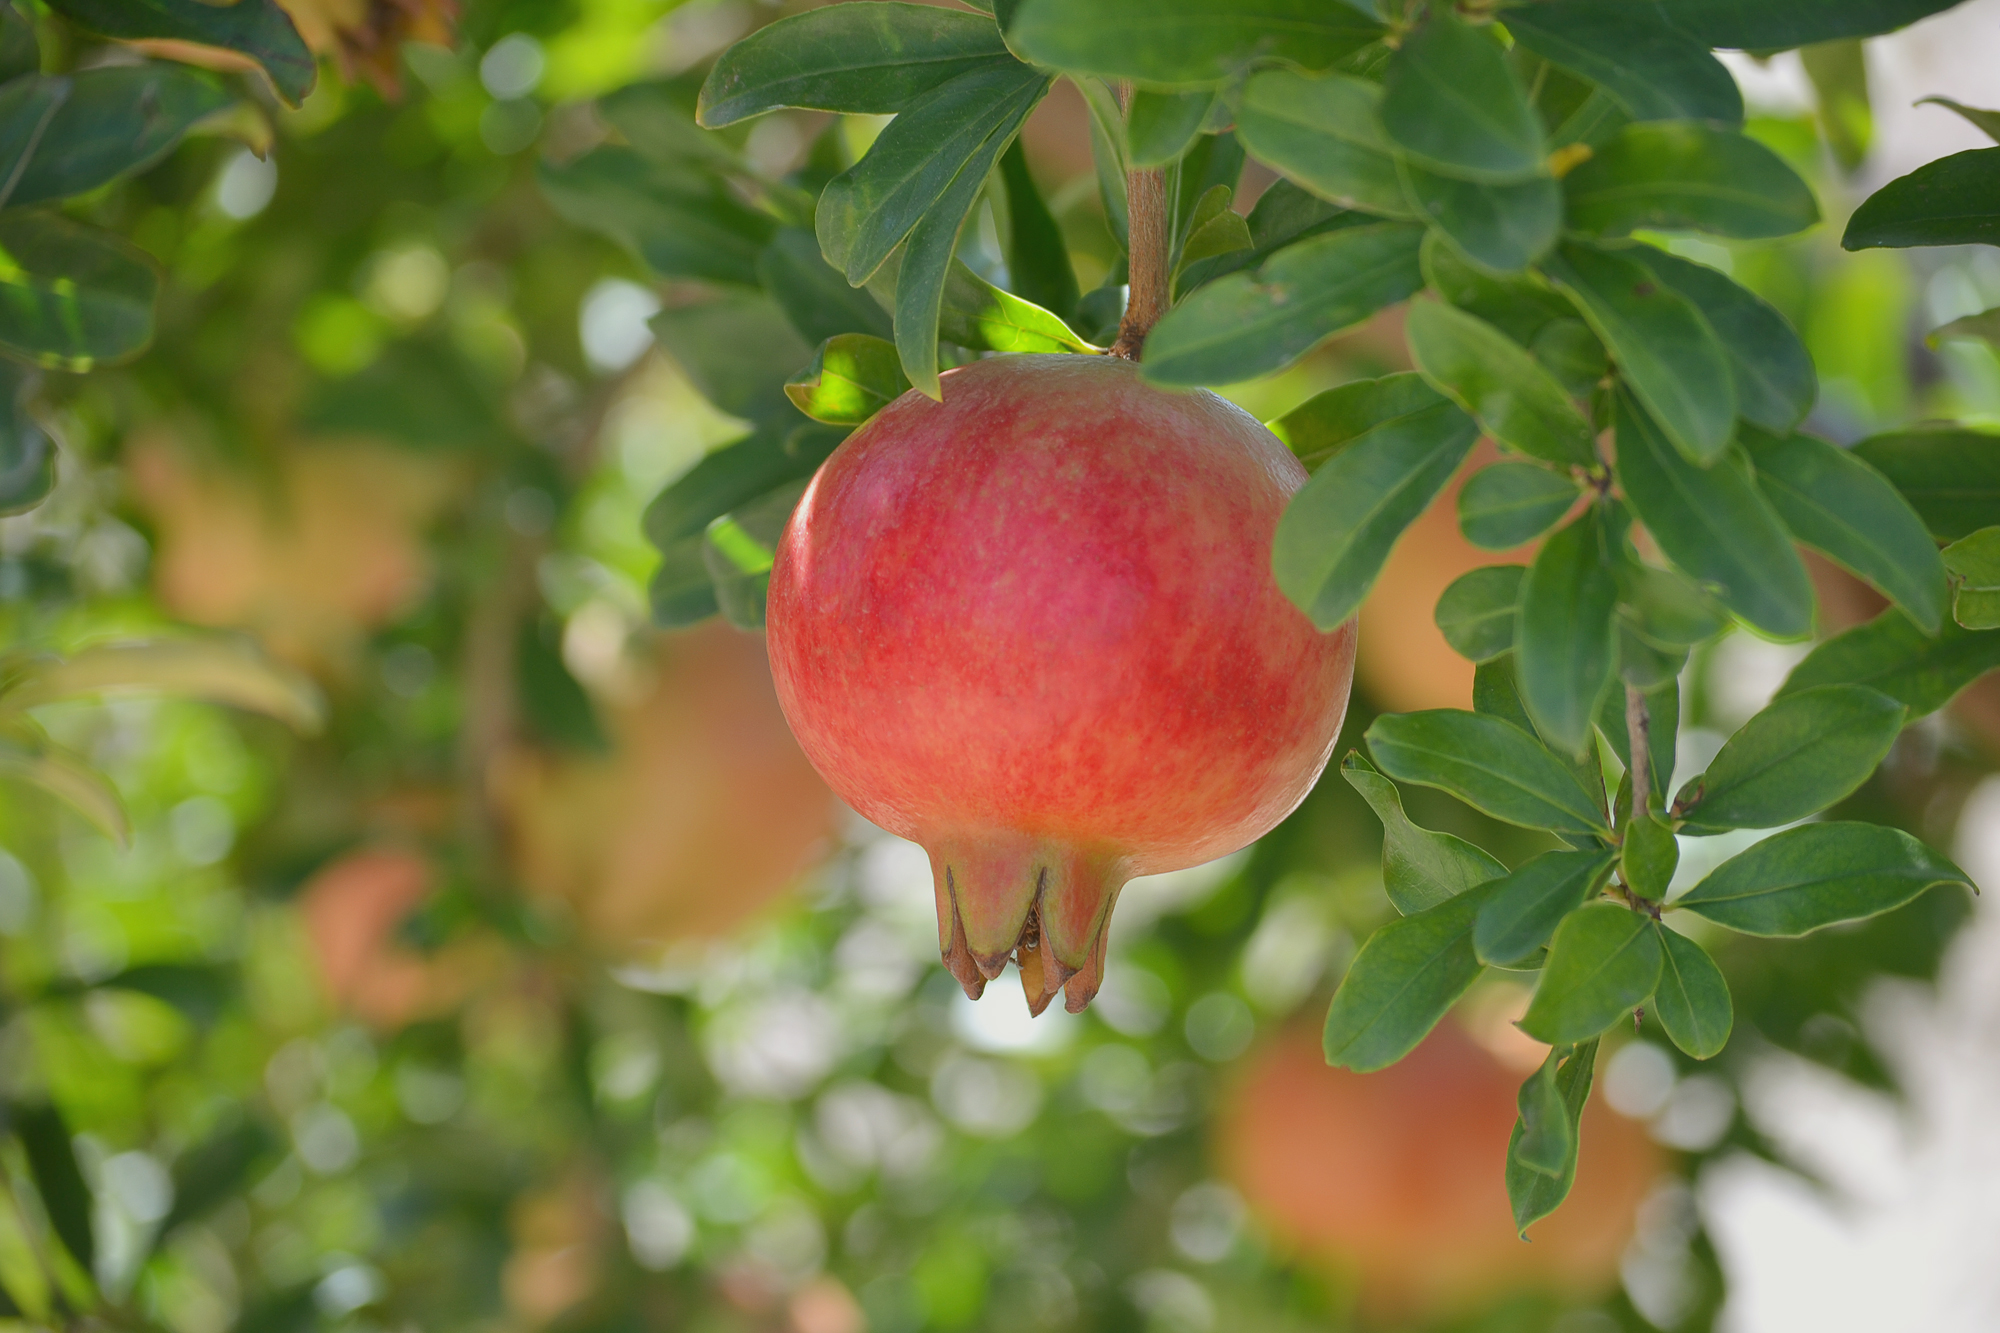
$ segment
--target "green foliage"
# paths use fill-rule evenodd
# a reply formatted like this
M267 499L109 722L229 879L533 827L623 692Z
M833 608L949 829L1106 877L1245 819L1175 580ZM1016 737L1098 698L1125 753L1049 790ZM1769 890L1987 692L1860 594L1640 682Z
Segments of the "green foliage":
M1944 542L1956 541L1988 525L2000 510L2000 435L1962 428L1930 427L1876 435L1855 445L1851 453L1884 475L1920 517L1932 536Z
M1846 249L2000 243L2000 202L1995 199L1995 182L2000 179L2000 147L1963 151L1934 161L1883 187L1853 211L1841 242Z
M1546 532L1572 508L1582 491L1574 480L1542 467L1523 463L1500 463L1482 469L1471 476L1458 494L1458 517L1461 530L1474 545L1491 550L1509 550Z
M1988 527L1971 534L1946 547L1941 557L1952 581L1952 615L1957 624L1972 630L2000 629L2000 527Z
M1499 565L1472 570L1456 579L1439 598L1433 619L1453 650L1474 663L1485 662L1516 648L1516 619L1526 567L1515 565Z
M1473 948L1481 963L1506 967L1529 964L1548 943L1558 926L1600 888L1616 861L1614 853L1600 849L1548 852L1529 861L1494 885L1487 893L1475 923Z
M1545 542L1521 583L1515 639L1518 682L1521 697L1538 731L1553 747L1580 756L1591 739L1597 701L1612 679L1617 648L1613 632L1618 591L1613 571L1611 541L1604 515L1593 507Z
M1832 685L1789 693L1752 718L1727 742L1703 774L1691 780L1675 800L1674 811L1688 834L1720 833L1735 828L1769 828L1802 819L1839 801L1861 785L1886 755L1906 720L1903 705L1883 693L1857 685Z
M127 360L142 352L153 338L153 307L158 291L157 270L145 254L118 238L50 213L0 214L0 250L9 262L0 272L0 354L55 369L78 372Z
M1864 919L1899 907L1934 885L1970 882L1951 862L1901 830L1875 824L1842 822L1805 825L1779 833L1728 859L1678 899L1675 905L1746 934L1789 937L1801 935L1836 923Z
M1781 696L1825 685L1847 684L1867 686L1905 705L1912 719L1937 711L1981 675L2000 667L2000 633L1968 631L1947 620L1935 635L1927 635L1900 612L1890 608L1874 620L1822 642L1790 673L1780 691Z
M1383 95L1377 116L1384 131L1413 161L1433 171L1473 180L1508 182L1544 172L1547 148L1541 123L1519 78L1490 31L1461 21L1450 7L1434 7L1394 51L1382 76ZM1455 114L1437 115L1439 106L1450 107Z
M1818 222L1820 212L1809 188L1774 152L1749 137L1696 122L1640 122L1625 127L1564 179L1569 226L1609 237L1640 229L1705 231L1741 239L1788 236Z
M282 99L296 107L316 85L317 64L286 12L273 0L239 0L234 5L218 6L199 0L52 0L51 8L86 31L118 40L161 39L217 47L246 56L265 72Z
M1383 29L1349 6L1304 0L1165 0L1136 9L1118 0L1022 0L1007 30L1009 41L1025 58L1039 64L1156 85L1211 84L1225 79L1253 59L1275 59L1309 70L1322 70L1380 37Z
M1398 177L1394 153L1376 120L1382 88L1367 80L1338 74L1313 79L1287 69L1259 72L1246 83L1237 106L1237 132L1247 150L1315 194L1335 204L1384 217L1403 218L1415 216Z
M1482 968L1473 948L1473 926L1490 890L1481 888L1462 892L1434 906L1380 927L1356 956L1328 1012L1322 1037L1327 1063L1366 1073L1393 1064L1416 1046L1472 984Z
M1580 1142L1580 1120L1592 1085L1598 1041L1595 1037L1572 1048L1553 1048L1542 1067L1530 1081L1546 1078L1555 1095L1542 1091L1531 1094L1525 1087L1520 1098L1520 1116L1510 1139L1505 1175L1516 1230L1525 1237L1527 1228L1562 1204L1573 1184ZM1546 1169L1551 1160L1561 1163L1554 1173ZM1530 1149L1530 1140L1541 1140Z
M1483 431L1504 446L1559 466L1589 466L1596 462L1594 432L1563 388L1522 348L1486 322L1442 302L1417 301L1409 308L1406 330L1413 361L1428 381L1478 420Z
M1531 828L1546 828L1561 833L1589 834L1609 830L1605 815L1578 779L1526 731L1498 718L1448 709L1381 717L1368 729L1367 740L1379 766L1393 779L1442 788L1497 819Z
M1563 918L1554 933L1541 982L1521 1023L1523 1032L1554 1045L1578 1042L1596 1036L1652 996L1661 975L1663 951L1652 921L1644 912L1600 900L1580 907Z
M1525 48L1605 90L1636 121L1705 121L1737 126L1743 119L1743 101L1732 77L1706 46L1637 6L1616 15L1590 0L1555 0L1510 12L1506 20L1509 32Z
M910 387L892 343L864 334L840 334L821 344L808 366L785 383L786 396L806 415L825 424L854 426L864 422Z
M1396 909L1406 916L1421 912L1507 873L1502 864L1477 847L1453 835L1420 828L1406 817L1396 786L1376 770L1358 752L1350 751L1341 762L1342 777L1367 801L1384 827L1382 870L1385 890Z
M1693 1059L1708 1060L1723 1051L1733 1025L1733 1005L1725 977L1707 952L1695 941L1656 922L1652 927L1661 945L1663 964L1660 979L1649 1009L1676 1046Z

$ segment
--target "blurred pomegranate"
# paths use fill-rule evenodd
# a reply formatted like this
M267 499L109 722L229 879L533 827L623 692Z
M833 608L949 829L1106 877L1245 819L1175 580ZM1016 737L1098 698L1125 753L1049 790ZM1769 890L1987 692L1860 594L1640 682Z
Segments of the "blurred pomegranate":
M653 954L676 939L722 936L775 900L830 844L836 805L792 737L776 702L761 640L714 621L695 630L660 636L651 686L635 701L604 710L614 753L601 759L516 753L502 769L497 795L507 817L515 870L529 892L568 902L596 946L621 957Z
M1554 1214L1533 1226L1528 1245L1515 1235L1501 1171L1524 1072L1510 1067L1448 1019L1409 1056L1389 1069L1366 1075L1326 1067L1317 1032L1303 1026L1288 1030L1247 1058L1218 1118L1219 1161L1277 1244L1305 1263L1337 1270L1353 1280L1360 1309L1370 1320L1418 1322L1467 1311L1514 1292L1536 1289L1586 1299L1613 1286L1638 1206L1662 1168L1661 1154L1640 1126L1591 1101L1584 1111L1579 1169L1571 1196Z

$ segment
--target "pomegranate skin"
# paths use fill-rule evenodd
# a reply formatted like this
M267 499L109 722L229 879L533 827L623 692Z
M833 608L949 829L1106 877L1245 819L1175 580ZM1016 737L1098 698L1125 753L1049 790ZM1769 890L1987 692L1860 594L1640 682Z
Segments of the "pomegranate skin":
M1014 958L1036 1013L1062 988L1073 1011L1097 991L1111 904L1127 878L1199 864L1248 844L1302 801L1328 760L1347 705L1356 636L1351 622L1324 636L1278 592L1268 562L1278 517L1307 474L1281 443L1246 413L1209 392L1167 393L1143 384L1135 364L1107 357L1032 355L991 358L946 373L941 404L910 391L846 440L816 475L780 541L768 591L767 636L779 701L807 755L837 793L872 821L927 848L936 878L941 953L973 997Z

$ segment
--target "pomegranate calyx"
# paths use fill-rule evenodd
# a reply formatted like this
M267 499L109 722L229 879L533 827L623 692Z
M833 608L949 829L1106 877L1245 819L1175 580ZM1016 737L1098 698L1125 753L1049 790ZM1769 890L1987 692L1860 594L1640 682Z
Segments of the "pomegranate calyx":
M1059 990L1065 993L1066 1009L1080 1013L1101 986L1110 911L1128 875L1122 856L1089 853L1058 843L1005 834L977 838L941 840L930 849L939 917L941 956L970 998L978 999L987 981L997 979L1009 961L1016 963L1031 1012L1039 1016Z

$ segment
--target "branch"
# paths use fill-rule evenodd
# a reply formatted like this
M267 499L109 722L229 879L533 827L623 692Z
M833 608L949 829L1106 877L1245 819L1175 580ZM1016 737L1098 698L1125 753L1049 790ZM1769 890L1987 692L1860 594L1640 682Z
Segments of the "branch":
M1630 761L1628 770L1632 786L1632 811L1634 815L1650 813L1652 780L1650 746L1650 719L1642 690L1628 683L1625 687L1625 710Z
M1128 301L1111 354L1130 360L1139 360L1147 333L1168 308L1172 242L1169 198L1164 168L1127 171L1128 257ZM1132 92L1123 84L1116 90L1120 107L1129 113Z

